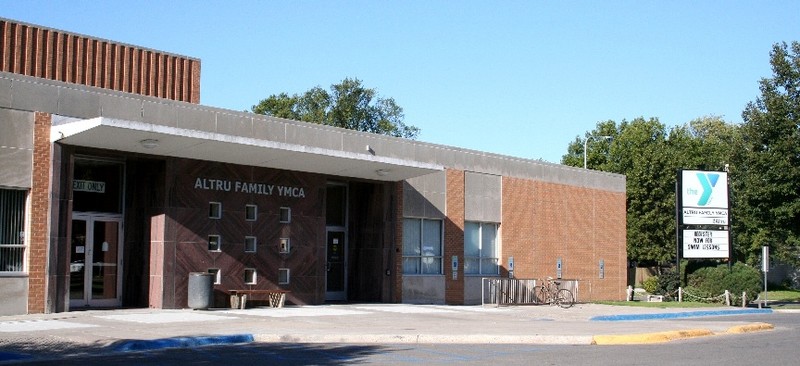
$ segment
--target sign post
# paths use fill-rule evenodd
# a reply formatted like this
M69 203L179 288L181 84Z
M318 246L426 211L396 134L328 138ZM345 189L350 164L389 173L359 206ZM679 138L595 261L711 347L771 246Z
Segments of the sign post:
M768 301L767 288L767 273L769 270L769 246L762 246L762 270L764 274L764 304L766 307Z

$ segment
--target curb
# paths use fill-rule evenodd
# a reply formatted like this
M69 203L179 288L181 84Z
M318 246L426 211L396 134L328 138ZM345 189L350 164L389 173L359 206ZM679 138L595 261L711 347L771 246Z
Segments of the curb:
M769 330L774 330L774 325L767 323L753 323L751 324L741 325L732 327L727 330L727 333L732 334L739 334L753 332Z
M638 344L661 343L668 342L673 340L700 337L714 335L713 332L707 329L693 329L695 330L676 331L623 335L598 335L593 337L592 345L615 345Z
M297 335L257 334L253 336L255 342L264 343L342 343L365 344L528 344L551 345L592 345L592 336L558 336L536 335L482 335L478 334L452 335L413 334L403 335L382 335L378 334L368 335L321 335Z
M662 343L680 339L684 339L716 335L721 334L740 334L760 331L773 330L775 325L767 323L752 323L743 325L730 327L726 332L716 334L710 330L706 329L699 329L680 331L672 331L652 333L648 333L624 335L598 335L593 337L592 345L622 345L639 344Z
M719 316L753 314L769 314L773 313L773 309L743 309L739 310L719 310L697 311L679 312L648 314L624 314L618 315L596 316L589 319L591 321L631 321L640 320L663 319L671 319L696 317Z

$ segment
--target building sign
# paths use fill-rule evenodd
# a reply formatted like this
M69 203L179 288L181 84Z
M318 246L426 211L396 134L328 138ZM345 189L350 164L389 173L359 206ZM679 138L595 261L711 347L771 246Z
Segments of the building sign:
M729 254L729 232L726 230L683 230L683 258L728 258Z
M82 180L73 180L73 191L87 192L96 193L105 193L106 184L105 182Z
M277 185L273 184L254 182L235 181L227 180L204 178L197 177L193 186L196 189L243 193L247 193L265 195L274 195L282 197L305 198L304 188L298 187Z
M682 208L683 216L683 223L689 225L719 225L728 226L728 209L711 209L689 208Z

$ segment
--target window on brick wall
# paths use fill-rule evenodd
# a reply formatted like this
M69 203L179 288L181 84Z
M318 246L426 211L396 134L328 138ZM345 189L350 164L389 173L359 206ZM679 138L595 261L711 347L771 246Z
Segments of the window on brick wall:
M403 274L442 274L442 257L443 249L442 220L419 219L413 218L405 218L403 225Z
M0 273L16 273L25 272L25 254L26 250L25 229L25 221L26 215L25 211L27 191L22 190L0 189Z
M499 257L498 242L498 230L499 224L495 223L465 222L464 237L465 253L464 274L496 275L499 273L498 262Z

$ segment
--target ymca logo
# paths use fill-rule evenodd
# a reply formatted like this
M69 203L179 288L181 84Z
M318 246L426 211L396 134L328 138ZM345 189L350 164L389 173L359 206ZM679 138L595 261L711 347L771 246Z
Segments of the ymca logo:
M698 206L706 206L709 202L712 195L713 190L717 183L719 178L719 174L713 173L697 173L697 177L702 187L703 191L698 202Z
M720 207L727 208L727 179L725 173L717 172L692 171L690 172L684 171L684 197L684 204L688 206L699 207ZM696 201L696 205L692 204Z

